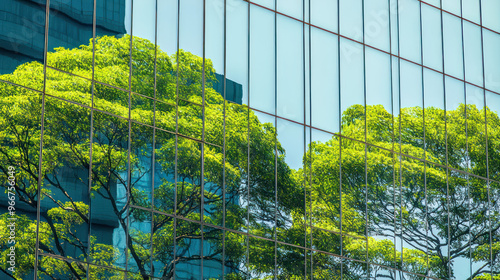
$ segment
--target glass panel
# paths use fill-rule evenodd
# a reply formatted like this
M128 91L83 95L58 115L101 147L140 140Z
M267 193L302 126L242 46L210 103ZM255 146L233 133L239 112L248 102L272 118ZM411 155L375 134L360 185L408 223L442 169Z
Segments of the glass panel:
M204 4L202 0L187 0L180 2L179 25L179 51L176 58L178 61L177 69L179 78L178 97L182 99L201 104L202 91L203 59L203 34Z
M494 279L500 277L500 260L499 249L498 244L499 246L500 223L499 219L500 211L500 205L498 199L500 196L500 184L497 182L490 181L490 203L491 241L492 241L491 248L492 258L491 262L492 278Z
M118 38L107 36L96 38L95 49L95 54L94 79L100 82L127 90L129 89L129 83L130 69L129 65L130 61L130 53L131 37L126 34L125 36ZM137 48L137 41L133 41L136 45L132 46ZM103 0L95 0L98 2Z
M399 35L400 53L401 57L408 59L414 62L421 63L421 33L420 10L420 2L413 0L401 0L399 3Z
M450 170L449 183L449 194L450 236L450 256L453 260L450 265L451 275L457 279L467 279L471 276L470 265L470 239L469 212L470 208L468 179L468 175Z
M250 270L249 273L250 279L276 279L272 276L275 276L275 243L267 240L254 238L251 237L249 240L249 266Z
M224 0L215 0L213 1L205 2L205 39L204 43L205 47L205 68L213 68L219 74L224 75L224 4ZM211 82L215 83L218 81L210 81L210 77L205 76L206 82Z
M226 42L226 100L233 83L234 88L234 95L237 96L241 95L241 100L240 104L249 104L248 93L248 78L249 64L248 60L249 56L249 39L248 14L249 4L238 0L226 0ZM257 57L260 55L257 51Z
M305 158L304 165L310 167L310 172L306 175L311 177L306 180L310 183L310 216L312 229L313 247L315 249L340 255L340 232L341 204L340 199L341 195L340 190L340 142L339 138L323 132L313 130L311 134L311 144Z
M174 262L174 218L167 216L154 213L153 218L154 225L152 230L153 234L152 238L153 254L152 256L153 260L153 274L155 277L172 278L174 273L174 266L176 262Z
M268 8L272 10L275 10L276 0L253 0L252 3L257 3L255 4L262 5L264 7Z
M201 279L201 257L202 253L201 250L202 242L201 238L202 234L199 224L179 219L176 220L175 241L175 279Z
M389 2L386 0L376 0L374 1L364 1L364 37L365 43L388 52L390 51L389 30Z
M90 279L121 279L125 278L125 273L122 271L108 268L99 266L90 265L88 269L89 273Z
M338 28L338 6L337 1L323 0L317 0L315 1L310 1L310 4L311 24L320 27L329 31L337 32Z
M437 72L426 69L423 70L424 85L424 105L425 115L424 119L425 125L425 145L426 159L430 161L440 163L444 165L446 164L446 132L445 107L444 83L442 74ZM457 94L449 88L446 88L447 96Z
M181 100L180 99L177 107L178 121L178 133L191 138L195 138L201 140L202 138L203 123L204 119L203 108L202 106L197 104Z
M389 151L374 147L368 146L367 163L367 188L368 244L368 262L392 267L395 256L394 231L395 212L394 197L394 175L393 154Z
M389 0L389 7L390 13L389 11L390 33L390 39L391 53L395 55L399 55L399 27L397 23L399 20L398 21L399 13L399 5L398 0Z
M500 2L493 0L482 0L480 4L481 9L482 25L493 30L497 32L500 32L500 21L498 18L498 14L500 14Z
M223 207L224 183L224 169L223 152L221 147L205 144L203 145L204 160L203 164L204 192L203 198L204 208L204 214L203 221L206 223L222 226L224 217Z
M445 73L451 75L455 77L462 78L464 74L463 71L463 65L462 34L462 29L461 20L457 17L444 13L443 14L443 30L444 52L444 57Z
M42 104L42 96L37 92L0 82L0 119L2 123L0 153L0 179L2 183L0 190L0 225L2 236L0 243L0 251L3 256L1 278L10 279L12 275L20 279L33 279L36 242L36 230L37 220L36 215L39 166ZM46 222L40 222L40 246L50 246L51 230ZM53 115L54 105L45 108L47 114ZM47 216L47 208L41 208L41 216ZM46 148L53 151L59 147ZM65 143L60 141L59 148ZM82 124L82 128L86 125Z
M277 80L277 115L299 122L304 122L304 92L303 37L303 27L301 23L295 20L282 16L278 16L277 19Z
M500 92L500 53L497 51L500 47L500 35L487 30L483 30L483 40L484 62L485 87L493 91Z
M278 244L276 254L276 272L278 277L275 279L304 279L305 273L305 250L300 248L290 246L281 244Z
M426 211L430 202L426 200L427 189L425 183L424 163L407 157L402 157L401 162L401 176L402 183L401 187L402 225L402 246L403 270L406 271L426 275L428 263L427 255L429 246L427 238L428 234L427 223L428 219ZM446 218L446 210L440 208L436 210L442 211L439 215ZM443 197L439 198L446 200L446 191ZM435 227L441 229L443 225ZM446 180L444 186L446 188Z
M341 199L342 207L342 222L343 244L344 248L343 255L360 260L366 261L366 255L367 251L366 244L366 223L367 219L366 212L366 155L365 144L355 141L347 139L342 139L341 156L341 169L342 195Z
M75 102L87 106L91 106L92 95L91 86L91 81L80 77L56 70L47 67L46 72L46 85L45 89L46 93L52 96Z
M89 240L89 205L90 201L89 188L90 129L90 110L76 105L47 96L45 100L44 128L43 141L44 149L42 155L43 169L41 174L44 174L41 205L41 217L46 221L49 232L47 236L47 247L41 248L44 252L85 261L87 257Z
M462 15L464 18L474 22L478 24L480 23L480 1L474 0L462 0Z
M129 93L123 90L117 88L104 85L100 83L94 83L93 100L93 104L95 109L101 110L124 118L128 118L129 114Z
M261 123L255 122L249 123L248 108L234 104L228 104L226 114L226 120L225 163L224 167L225 175L225 207L226 211L225 216L226 227L232 229L245 231L248 225L249 183L249 135L249 129L254 130L260 130Z
M331 280L340 280L341 278L342 262L340 258L334 256L319 252L313 252L312 261L312 279Z
M367 142L387 147L392 149L393 132L392 99L390 55L374 50L370 48L366 48L366 102L367 104L366 109L367 121L366 119L367 133Z
M368 267L366 263L364 263L348 259L342 259L342 279L366 279L368 276Z
M295 245L304 246L305 230L306 224L304 218L305 203L304 190L304 179L303 172L294 172L301 169L305 146L304 141L304 126L280 119L277 119L277 138L278 136L277 149L278 153L277 160L277 223L277 240Z
M134 93L131 93L131 118L139 122L152 126L154 122L154 100Z
M486 141L484 97L484 90L467 84L466 91L467 113L467 137L470 161L469 166L469 171L470 173L485 177L487 176L486 164L485 160L486 156Z
M153 128L134 123L131 123L131 139L130 158L131 168L130 172L131 180L131 191L130 196L131 200L131 204L147 208L152 208L152 196L153 164Z
M277 0L277 11L297 19L301 20L303 17L303 9L304 3L302 3L306 0Z
M341 38L340 45L340 64L341 102L342 122L341 127L343 135L360 140L365 140L365 111L364 107L365 103L364 78L364 58L362 45Z
M274 236L276 216L276 165L275 163L279 161L275 158L276 150L276 132L274 128L275 118L268 115L257 113L250 115L249 121L251 125L250 127L249 168L249 222L249 226L252 234L259 236L270 238ZM252 125L255 123L259 124L258 120L264 125Z
M151 266L152 262L151 258L152 232L152 212L147 211L131 207L130 211L128 235L129 241L128 252L128 270L139 273L142 275L151 275Z
M154 89L156 50L156 30L155 26L156 22L156 0L133 0L132 11L132 22L133 46L131 55L132 63L132 72L131 87L132 91L138 93L151 97L155 97Z
M157 26L162 26L157 31L157 42L156 65L156 98L171 103L175 103L177 82L177 68L173 66L177 63L177 59L176 55L177 51L178 33L178 0L163 0L161 1L157 1Z
M276 80L275 59L275 41L276 37L275 30L275 14L262 8L250 5L250 36L251 40L250 45L250 78L251 76L250 85L249 105L253 108L261 110L270 113L275 113L276 97L275 99L276 91L275 84Z
M460 1L450 0L442 0L442 9L452 13L459 16L461 15L461 8ZM443 12L443 16L445 16L448 14L444 13Z
M469 82L473 83L479 86L483 86L483 65L481 37L481 31L480 27L468 22L464 21L463 26L464 51L465 67L465 80Z
M175 207L176 189L175 179L176 181L176 139L175 135L164 131L156 130L155 139L154 162L154 205L155 209L165 213L172 214Z
M463 82L452 78L447 77L445 78L446 98L446 117L447 155L448 153L447 163L450 167L466 171L468 167L469 162L467 142L467 112L465 96L465 87ZM441 164L445 163L444 159L441 159Z
M172 132L176 132L177 122L177 109L175 105L170 104L159 101L155 101L155 127Z
M487 106L486 111L486 117L488 137L488 168L489 174L488 178L493 180L500 181L500 162L499 164L500 156L499 157L500 149L500 134L499 136L500 128L500 95L487 91L486 92L486 102Z
M331 132L336 132L340 131L339 110L339 82L338 47L338 36L326 32L312 27L311 34L311 117L311 126Z
M400 122L400 134L402 147L401 148L403 153L409 155L419 158L423 158L424 139L423 128L424 122L423 115L422 72L422 68L414 64L403 61L401 61L400 67L400 104L401 108L399 120Z
M486 181L470 175L469 199L470 211L470 231L472 267L472 275L478 275L475 277L490 278L489 264L490 260L489 244L490 242L490 230L488 218L488 191Z
M363 42L363 19L362 0L339 0L340 22L340 34L355 40L359 42Z
M1 9L3 15L0 30L2 37L2 52L0 55L0 79L9 81L38 90L43 90L43 68L45 40L46 0L39 0L31 3L22 1L12 0L2 1ZM13 73L18 68L15 76L4 76L4 74Z
M92 223L91 228L91 236L93 236L91 252L92 261L96 264L125 268L125 251L127 247L125 232L127 221L127 208L128 190L127 186L128 176L128 146L129 128L128 121L99 112L93 111L92 169L91 210ZM100 256L105 252L111 253L105 258Z
M178 0L162 0L160 1L156 1L157 9L157 26L162 27L157 29L157 43L164 52L168 55L173 56L177 51L178 47L177 43L178 31ZM157 57L157 78L159 78L163 75L159 72L160 61L162 57L158 52ZM163 59L167 60L169 58L164 55ZM159 87L157 87L157 88L159 92Z
M235 233L234 232L226 231L225 234L224 245L226 249L225 252L225 258L224 263L225 267L225 271L224 271L226 279L249 279L249 275L247 267L247 259L248 241L248 237L244 235Z
M441 12L437 9L433 7L426 5L422 5L422 36L423 58L423 64L435 70L442 71L443 67L443 53L441 19Z
M93 26L94 4L92 0L82 0L77 2L73 2L62 0L51 0L50 5L48 40L48 51L53 53L56 49L58 54L54 53L47 57L47 65L53 67L88 78L92 78L92 66L93 48L92 44L93 38ZM41 12L38 16L41 19L45 17ZM110 30L110 33L116 32L119 30Z
M42 280L49 279L86 279L88 265L84 263L68 260L62 260L55 258L44 256L40 256L38 262L38 270L39 272L36 277L30 278L28 279L38 279Z
M201 194L201 184L202 176L201 172L202 164L202 144L193 140L181 137L178 137L177 146L177 153L176 157L177 163L176 167L177 189L177 214L194 220L200 220Z
M222 279L223 267L222 269L223 247L224 246L223 231L219 229L214 228L206 226L203 229L203 241L202 245L203 249L203 274L202 279Z
M449 219L450 200L448 196L447 179L447 170L441 166L430 164L426 164L426 188L427 198L426 202L427 210L427 234L428 254L429 276L444 279L450 279L449 271L450 265L449 257L452 257L450 253L449 224Z

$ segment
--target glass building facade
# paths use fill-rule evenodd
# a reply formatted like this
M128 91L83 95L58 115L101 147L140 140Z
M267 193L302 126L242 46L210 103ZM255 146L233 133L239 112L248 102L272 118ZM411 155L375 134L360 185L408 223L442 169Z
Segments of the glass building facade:
M500 0L6 0L0 2L0 177L3 185L0 195L0 279L399 279L473 280L500 279L500 10Z

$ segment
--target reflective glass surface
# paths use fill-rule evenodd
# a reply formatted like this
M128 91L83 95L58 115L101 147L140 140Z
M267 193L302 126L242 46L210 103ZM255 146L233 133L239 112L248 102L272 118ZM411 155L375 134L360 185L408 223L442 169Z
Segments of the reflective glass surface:
M0 196L0 279L178 279L197 280L290 279L484 280L500 278L500 54L500 3L492 0L112 0L3 0L0 5Z

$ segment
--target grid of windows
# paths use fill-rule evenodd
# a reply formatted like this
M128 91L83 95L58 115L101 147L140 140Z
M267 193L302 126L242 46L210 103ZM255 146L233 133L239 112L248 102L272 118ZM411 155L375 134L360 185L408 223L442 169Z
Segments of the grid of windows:
M0 75L0 176L6 191L0 197L0 251L5 261L0 265L0 276L18 279L478 279L500 278L500 96L500 2L493 0L190 0L54 0L12 1L12 6L0 5L0 15L17 11L25 20L15 30L0 38L5 50L33 58L32 62L20 64L13 73ZM0 50L1 61L11 61L12 54ZM29 53L32 45L43 46L44 52ZM12 22L10 17L0 17L0 22Z

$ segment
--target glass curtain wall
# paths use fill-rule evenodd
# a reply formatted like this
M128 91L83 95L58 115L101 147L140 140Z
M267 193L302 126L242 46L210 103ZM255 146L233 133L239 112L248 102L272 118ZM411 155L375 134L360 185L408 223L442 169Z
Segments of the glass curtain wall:
M17 0L4 0L0 5L0 172L2 187L0 194L0 279L392 279L479 280L500 278L500 16L500 2L491 0Z

